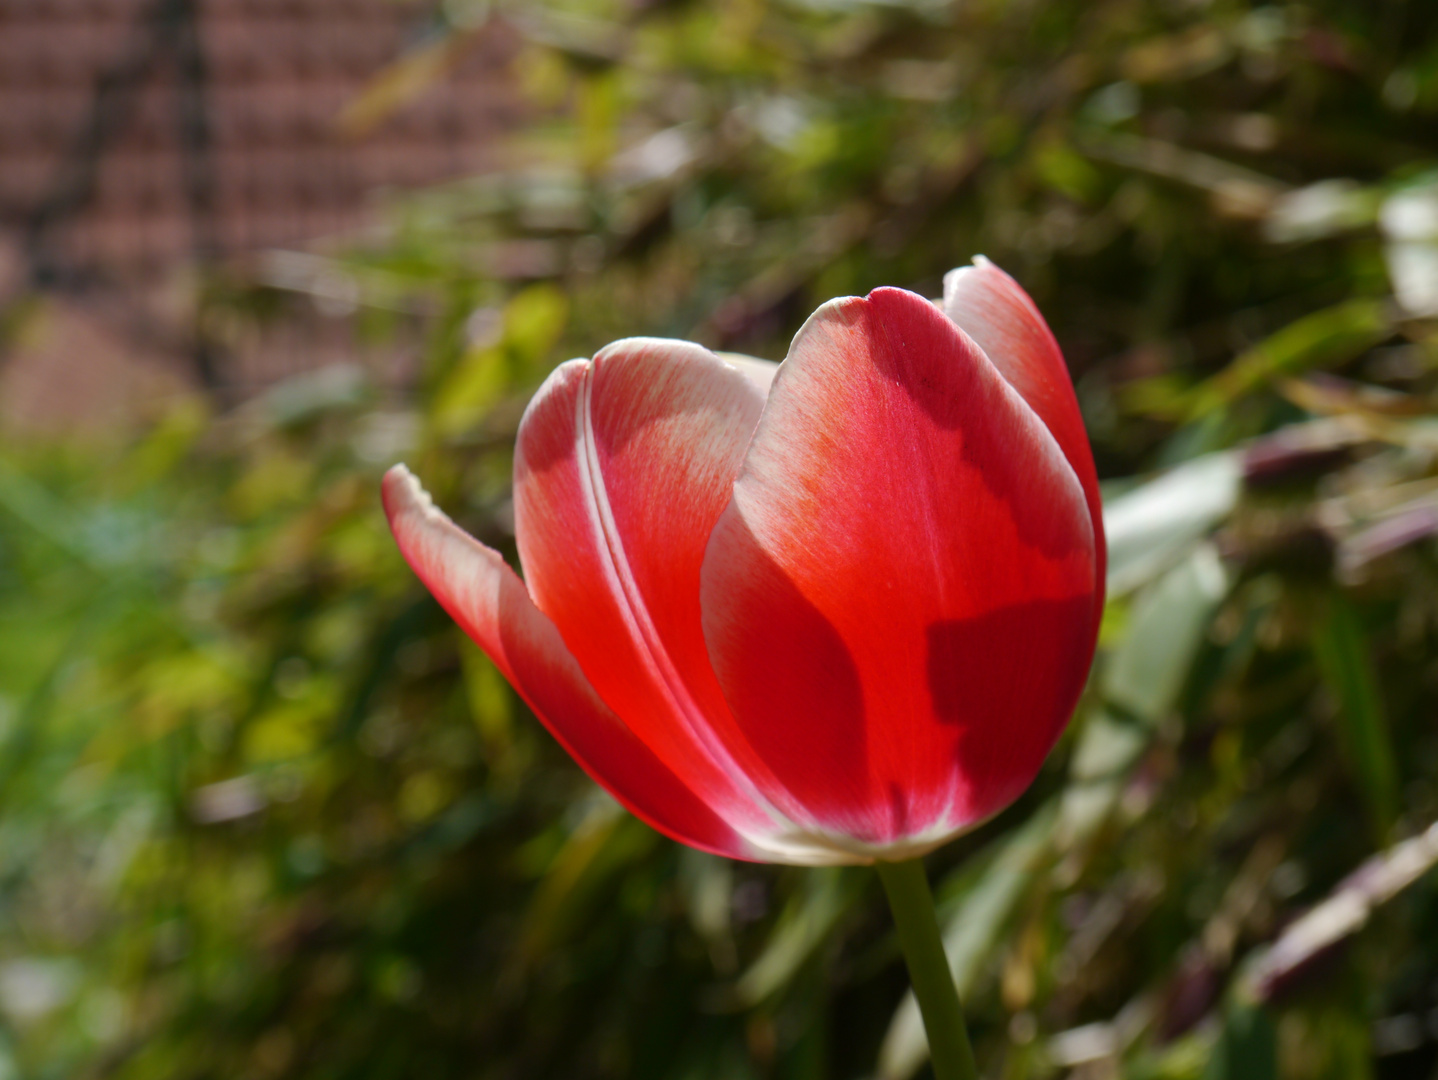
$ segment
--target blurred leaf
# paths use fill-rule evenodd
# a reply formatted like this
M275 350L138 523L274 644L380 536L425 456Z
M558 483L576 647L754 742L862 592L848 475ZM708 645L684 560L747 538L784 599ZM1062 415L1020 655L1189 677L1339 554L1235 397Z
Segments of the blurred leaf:
M1148 728L1113 716L1103 709L1094 709L1083 723L1070 767L1071 780L1063 792L1056 832L1056 847L1064 851L1083 846L1102 825L1116 805L1126 782L1129 769L1136 763L1149 743L1152 733Z
M1330 952L1334 947L1364 927L1376 907L1387 902L1429 874L1438 863L1438 823L1417 836L1412 837L1371 858L1341 880L1329 895L1284 929L1276 942L1259 950L1244 963L1242 992L1262 1002L1303 984L1312 965Z
M824 942L836 923L851 907L865 888L864 875L844 868L829 867L812 870L804 875L801 885L780 916L762 952L736 982L734 989L737 1000L746 1005L754 1005L769 997L792 980L800 968Z
M1035 168L1046 183L1076 201L1085 202L1097 197L1103 189L1102 175L1085 158L1059 142L1049 142L1038 149L1035 158Z
M525 963L534 963L560 941L591 899L591 890L598 885L609 861L605 857L608 849L623 837L626 818L621 806L605 797L597 799L554 857L530 900L517 944L516 958Z
M1205 1080L1277 1080L1278 1074L1276 1028L1262 1007L1253 1005L1237 1005L1229 1010L1224 1020L1223 1028L1203 1076Z
M1212 614L1227 591L1227 575L1212 544L1204 544L1195 549L1186 561L1170 571L1137 599L1124 640L1105 665L1101 686L1105 699L1151 727L1157 725L1175 705Z
M529 364L544 359L563 333L569 309L568 300L562 290L552 285L542 284L531 286L518 292L509 302L504 312L504 340L509 347L515 350L521 360Z
M1161 139L1144 137L1127 133L1091 131L1085 136L1079 147L1087 156L1195 187L1209 194L1213 211L1219 216L1246 219L1263 219L1287 190L1286 186L1273 178L1212 155L1192 150Z
M686 888L690 920L695 929L709 942L716 955L716 964L723 973L732 973L736 960L733 954L732 917L734 882L733 862L721 857L689 849L683 852L682 880Z
M942 903L944 948L961 998L971 991L988 960L1003 942L1003 931L1047 858L1057 807L1051 803L1037 811L1025 825L1000 842L1001 848L988 866L956 895ZM906 994L888 1028L879 1054L878 1075L884 1080L908 1080L926 1061L929 1050L916 1000L911 991Z
M1193 392L1192 415L1198 418L1276 379L1316 368L1334 367L1350 361L1391 336L1395 328L1394 313L1388 300L1356 299L1316 312L1294 321L1239 356L1224 369Z
M416 99L443 77L458 57L465 42L463 36L444 36L416 46L381 71L360 94L350 100L335 120L338 131L349 138L362 137Z
M338 363L293 376L271 387L255 403L256 408L269 422L281 427L302 423L326 412L354 407L364 400L369 389L367 374L355 364Z
M492 661L467 638L457 634L461 639L458 644L463 668L465 688L472 717L484 737L487 746L496 759L508 750L513 738L512 695L504 678Z
M67 508L40 485L5 462L0 462L0 509L36 533L82 566L88 568L93 561L104 563L103 553L88 550L80 523L74 520Z
M1123 59L1123 73L1126 78L1138 83L1186 79L1204 74L1223 64L1231 55L1232 46L1219 26L1201 25L1180 33L1153 37L1128 50Z
M1398 807L1397 774L1386 719L1362 624L1341 592L1329 593L1324 612L1313 629L1313 646L1320 673L1338 703L1338 722L1351 772L1363 796L1366 811L1377 838L1386 838L1393 824Z
M1380 196L1378 192L1365 188L1351 179L1340 178L1320 181L1291 192L1277 200L1264 226L1266 236L1276 243L1294 243L1316 240L1372 224L1378 213Z
M205 430L211 416L206 404L198 398L189 398L170 409L151 431L147 433L131 453L131 460L127 463L132 485L137 488L159 480L181 465Z
M467 349L436 392L433 409L435 427L441 436L453 437L474 426L508 389L511 377L507 357L503 349L496 347Z
M1379 222L1385 238L1384 255L1396 299L1407 312L1417 317L1431 317L1438 313L1438 180L1430 173L1407 183L1384 202L1379 212Z
M1182 557L1189 548L1232 510L1240 494L1241 462L1237 454L1227 452L1207 455L1185 463L1104 503L1104 524L1108 547L1108 592L1111 597L1127 592L1150 580Z

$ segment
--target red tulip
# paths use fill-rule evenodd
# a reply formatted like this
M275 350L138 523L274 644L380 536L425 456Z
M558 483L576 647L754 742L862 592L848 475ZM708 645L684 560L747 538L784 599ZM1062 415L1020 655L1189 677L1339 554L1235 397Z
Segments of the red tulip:
M385 476L384 503L401 550L418 575L588 773L642 819L685 844L737 858L813 865L907 859L936 847L1002 809L1030 783L1070 715L1091 663L1103 596L1104 544L1094 466L1063 358L1037 307L1008 275L983 259L948 275L941 305L892 287L824 304L799 331L782 366L718 356L691 342L630 338L557 368L533 399L520 425L515 467L516 536L526 581L437 510L405 466Z

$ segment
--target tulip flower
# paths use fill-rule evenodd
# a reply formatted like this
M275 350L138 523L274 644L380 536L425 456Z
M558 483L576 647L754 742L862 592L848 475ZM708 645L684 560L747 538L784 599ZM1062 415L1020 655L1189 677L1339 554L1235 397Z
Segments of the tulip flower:
M664 833L699 849L741 859L800 864L878 863L905 938L900 907L929 904L922 869L899 876L886 868L907 864L1000 811L1028 787L1073 710L1091 662L1102 605L1105 554L1095 469L1061 351L1031 299L1008 275L984 259L948 274L941 303L892 287L823 304L799 330L782 365L716 354L690 342L627 338L556 369L531 401L519 428L514 477L515 534L525 580L441 513L403 465L386 475L383 501L407 562L582 767L629 809ZM927 981L949 981L930 906L926 925ZM926 995L907 938L904 945L927 1021Z

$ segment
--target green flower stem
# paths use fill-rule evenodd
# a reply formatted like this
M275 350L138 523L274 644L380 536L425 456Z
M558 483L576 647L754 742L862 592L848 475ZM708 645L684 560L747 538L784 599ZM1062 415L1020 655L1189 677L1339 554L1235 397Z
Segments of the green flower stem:
M935 1080L976 1080L977 1072L964 1021L960 999L951 974L937 922L932 896L921 859L902 862L875 862L875 867L885 889L926 1031Z

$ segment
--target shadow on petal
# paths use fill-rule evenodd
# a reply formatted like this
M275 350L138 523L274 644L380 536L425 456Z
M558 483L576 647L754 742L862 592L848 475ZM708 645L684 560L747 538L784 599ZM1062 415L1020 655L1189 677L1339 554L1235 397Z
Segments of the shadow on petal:
M923 417L938 430L929 435L933 448L957 446L960 459L971 467L962 473L968 482L981 485L1012 521L1023 544L1054 560L1075 555L1078 536L1072 518L1089 519L1080 483L1049 431L971 339L929 302L903 290L884 288L870 294L865 327L873 370L898 389L919 413L911 430L923 431ZM935 490L931 498L941 500L964 496L952 480L947 489ZM931 475L957 478L936 460Z
M1066 723L1084 683L1091 658L1092 596L1083 595L1067 599L1027 601L968 618L937 622L927 627L927 676L935 717L955 730L954 755L960 775L968 782L969 800L980 815L990 813L1028 784Z
M773 792L774 801L796 819L861 836L871 829L870 809L874 800L863 693L855 660L834 626L801 591L761 544L738 513L727 512L716 528L704 574L705 634L711 658L744 743L735 753L752 752L756 765L782 790ZM723 559L711 558L716 549L723 551Z

